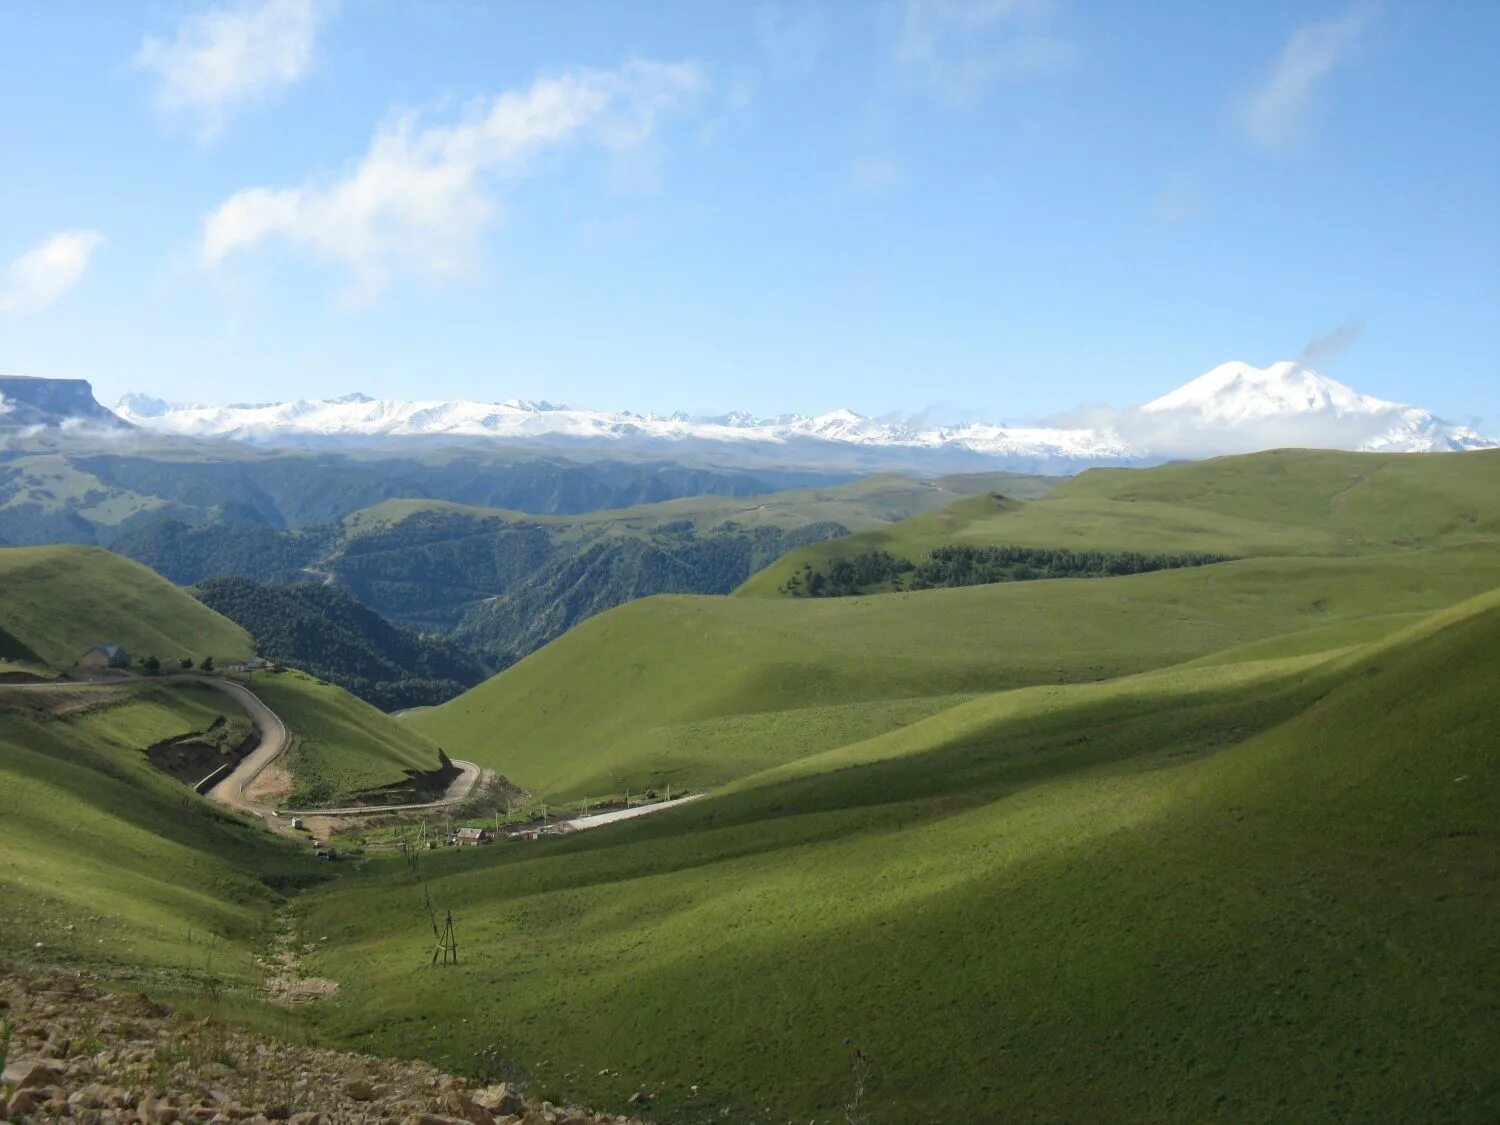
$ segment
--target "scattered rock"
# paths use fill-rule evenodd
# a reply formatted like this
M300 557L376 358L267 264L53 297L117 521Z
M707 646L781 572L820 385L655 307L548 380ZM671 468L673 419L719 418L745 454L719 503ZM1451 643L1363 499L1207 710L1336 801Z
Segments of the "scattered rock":
M473 1095L474 1101L479 1105L494 1114L518 1116L525 1113L525 1099L508 1084L499 1084L487 1088Z
M21 1090L52 1086L61 1081L65 1074L65 1069L53 1060L23 1058L7 1063L0 1080L8 1089Z
M408 1125L616 1125L627 1120L578 1108L528 1102L516 1086L503 1083L472 1091L465 1079L441 1073L427 1063L375 1057L284 1043L217 1021L177 1014L137 995L111 993L94 987L79 975L58 969L23 976L0 964L0 1006L10 1038L0 1097L0 1122L38 1123L64 1120L73 1125L267 1125L372 1125L376 1122L404 1122ZM633 1103L645 1106L650 1094L643 1091Z

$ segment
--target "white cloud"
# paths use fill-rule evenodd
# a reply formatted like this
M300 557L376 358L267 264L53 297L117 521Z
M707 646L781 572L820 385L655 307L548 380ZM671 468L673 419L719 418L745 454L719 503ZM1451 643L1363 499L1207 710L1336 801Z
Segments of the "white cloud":
M696 66L636 60L612 71L587 70L536 81L530 88L472 101L455 124L424 126L415 112L399 115L379 129L361 160L340 180L278 188L253 187L236 192L204 220L201 245L203 262L210 266L275 236L351 270L356 296L373 296L399 268L438 278L460 274L472 264L476 240L493 221L497 210L493 181L527 176L538 153L576 141L591 141L634 168L661 115L681 106L701 89L705 81Z
M93 252L105 239L100 233L92 231L63 231L55 234L14 260L0 277L0 313L22 313L42 311L51 305L83 277Z
M1287 41L1270 72L1247 97L1242 108L1241 122L1250 140L1264 150L1282 150L1295 143L1301 136L1319 84L1354 52L1360 43L1369 20L1368 8L1355 8L1341 19L1313 24L1297 29Z
M169 116L190 118L203 139L218 133L232 110L274 94L300 80L309 70L318 28L333 8L333 0L241 0L188 18L178 29L173 42L146 37L135 56L136 65L159 75L157 103Z
M1051 73L1071 63L1075 53L1071 44L1050 29L1054 5L1048 0L905 0L898 12L894 53L897 66L908 82L925 88L954 106L970 104L998 82L1025 81Z

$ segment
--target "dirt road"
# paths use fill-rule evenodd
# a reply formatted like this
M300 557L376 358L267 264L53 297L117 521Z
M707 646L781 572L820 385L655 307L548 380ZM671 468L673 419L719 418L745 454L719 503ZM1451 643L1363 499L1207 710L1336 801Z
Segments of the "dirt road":
M696 793L668 801L664 801L603 813L595 814L556 822L575 831L593 828L654 813L703 797L705 793Z
M432 802L338 809L280 810L247 799L245 789L288 749L292 736L279 716L243 684L222 678L187 674L175 674L156 678L116 677L28 684L0 685L0 693L73 690L92 687L133 688L158 683L195 683L214 688L232 698L251 720L258 734L258 743L236 766L205 795L236 810L261 818L273 832L286 836L294 835L285 818L295 815L343 816L425 810L456 804L466 799L481 777L482 769L471 762L454 760L460 772L442 799Z

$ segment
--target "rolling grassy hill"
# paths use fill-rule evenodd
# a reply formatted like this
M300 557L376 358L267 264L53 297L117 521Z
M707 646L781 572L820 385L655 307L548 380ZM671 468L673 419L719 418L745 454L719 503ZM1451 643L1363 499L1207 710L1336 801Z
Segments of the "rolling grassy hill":
M1423 455L1398 455L1285 450L1142 470L1093 469L1067 481L1035 502L978 495L896 524L794 551L750 578L738 592L753 596L777 596L792 575L806 566L818 568L830 560L876 549L917 562L939 546L1021 546L1145 552L1219 552L1238 556L1355 555L1500 539L1500 451Z
M139 564L93 547L0 549L0 660L31 668L68 668L95 642L121 643L140 661L145 655L214 657L220 667L254 653L252 638L243 629ZM257 677L252 687L292 727L297 743L285 764L300 795L320 803L334 802L357 792L406 784L410 774L439 768L438 749L422 735L339 688L293 671L283 675ZM174 689L159 688L169 698Z
M379 790L400 801L399 791L409 787L415 775L437 771L442 764L438 746L418 731L335 686L294 670L282 673L255 676L248 686L283 720L294 740L283 764L295 787L287 802L295 807L343 805L358 794Z
M1115 578L1065 579L834 599L656 596L600 614L456 701L396 721L300 674L257 677L253 685L302 741L293 757L304 784L344 792L432 764L438 749L492 766L554 801L656 785L712 786L709 797L661 815L552 842L422 854L416 866L376 854L295 902L310 972L340 981L340 997L296 1016L311 1033L477 1073L502 1060L547 1096L624 1110L629 1093L649 1091L653 1120L838 1120L851 1091L853 1048L869 1052L871 1120L1493 1120L1500 1112L1494 945L1500 795L1492 778L1500 731L1500 554L1489 456L1381 460L1284 453L1136 473L1089 474L1037 503L980 498L886 529L916 551L928 534L994 537L1001 526L1099 549L1200 550L1245 556L1234 562ZM204 953L171 935L213 931L234 953L244 980L284 889L310 876L302 863L144 769L141 743L202 725L217 700L150 687L36 713L0 687L0 891L22 904L0 928L0 950L108 965L169 980L192 974ZM461 964L432 971L427 897L457 922ZM0 619L10 644L55 644L33 611Z
M406 878L378 867L308 900L308 931L330 934L313 967L346 982L342 1003L318 1014L331 1034L456 1064L493 1044L526 1067L541 1090L578 1092L605 1106L639 1089L657 1092L652 1116L670 1123L715 1117L834 1120L851 1090L849 1039L870 1053L872 1119L1490 1120L1500 1109L1493 1014L1500 992L1491 955L1500 797L1492 776L1500 732L1500 590L1360 642L1357 629L1327 631L1302 654L1269 658L1255 651L1094 684L1031 686L965 701L895 733L782 765L702 802L609 832L443 858L426 867L426 890L458 919L466 960L435 990L421 969L431 939Z
M1062 580L823 600L666 597L635 602L590 620L519 664L446 704L414 715L407 721L455 754L497 768L518 783L555 798L596 796L671 782L679 787L710 785L900 726L951 705L957 697L1035 684L1101 680L1190 660L1266 638L1361 623L1368 636L1402 626L1409 614L1431 611L1500 584L1500 545L1473 545L1371 558L1252 559L1214 566L1109 579Z
M254 645L246 632L140 564L95 548L61 546L0 549L0 657L63 668L71 666L95 643L114 643L125 647L138 659L152 653L163 659L184 655L200 659L211 654L220 664L252 655Z
M532 521L565 539L588 538L598 534L633 535L685 520L704 530L731 520L741 525L793 528L816 522L837 522L856 532L934 510L958 499L998 489L1025 499L1046 495L1061 479L1014 473L953 474L928 480L885 474L861 478L848 484L791 490L747 497L705 495L565 516L537 516L509 510L422 499L393 499L353 513L342 522L352 538L428 512L456 513L514 523Z
M186 798L185 786L148 765L144 749L155 742L206 729L217 717L236 712L224 696L210 688L144 684L133 690L91 687L31 692L0 688L0 895L6 904L0 927L0 957L101 967L111 975L139 976L143 982L169 986L208 970L239 984L258 979L248 960L267 938L288 890L315 877L308 856L204 800Z

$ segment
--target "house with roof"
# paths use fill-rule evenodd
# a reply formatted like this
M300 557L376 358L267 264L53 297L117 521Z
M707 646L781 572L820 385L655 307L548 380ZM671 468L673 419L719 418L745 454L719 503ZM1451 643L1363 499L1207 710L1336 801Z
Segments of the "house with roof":
M132 659L130 653L122 647L114 644L97 644L90 648L78 662L78 667L91 671L101 671L113 669L129 669Z

